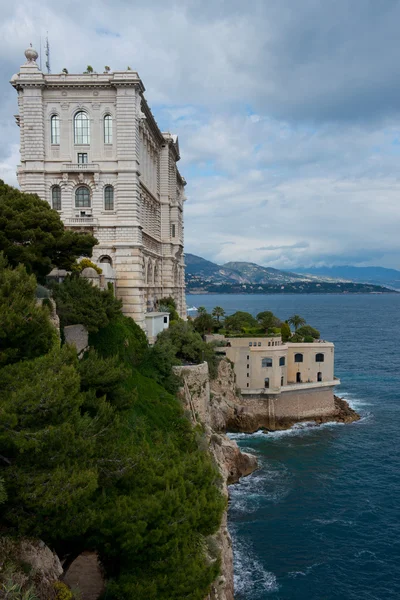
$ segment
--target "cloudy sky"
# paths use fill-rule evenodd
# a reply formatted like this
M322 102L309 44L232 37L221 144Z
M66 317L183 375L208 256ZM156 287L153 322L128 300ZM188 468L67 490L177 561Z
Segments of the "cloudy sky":
M181 154L180 170L188 181L185 223L186 250L220 263L232 260L254 261L264 265L292 269L299 266L345 264L400 267L400 0L199 0L85 0L0 1L1 14L0 31L0 177L10 184L16 184L15 169L18 162L18 130L12 117L17 111L16 94L7 81L24 60L23 51L31 41L38 50L40 37L49 32L52 71L82 72L88 63L101 72L105 64L119 70L129 66L138 71L146 87L146 96L161 128L179 134Z

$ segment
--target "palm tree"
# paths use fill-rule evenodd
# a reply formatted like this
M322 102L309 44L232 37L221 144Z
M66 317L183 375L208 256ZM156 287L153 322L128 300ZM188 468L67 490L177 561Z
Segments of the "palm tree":
M288 319L288 323L294 326L295 330L296 332L298 328L306 324L306 320L300 316L296 314L294 315Z
M223 308L219 306L216 306L212 311L212 316L216 319L218 324L220 323L220 318L225 316L225 312Z
M205 307L204 306L200 306L197 310L197 316L199 316L207 314L207 311Z

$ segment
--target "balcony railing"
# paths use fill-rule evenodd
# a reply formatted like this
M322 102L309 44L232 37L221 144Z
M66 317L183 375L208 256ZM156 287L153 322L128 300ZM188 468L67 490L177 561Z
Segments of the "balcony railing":
M84 217L67 218L65 224L68 226L93 226L97 225L98 219L91 216L86 216Z
M63 170L71 172L71 171L86 172L95 172L99 171L99 164L95 163L67 163L63 164Z

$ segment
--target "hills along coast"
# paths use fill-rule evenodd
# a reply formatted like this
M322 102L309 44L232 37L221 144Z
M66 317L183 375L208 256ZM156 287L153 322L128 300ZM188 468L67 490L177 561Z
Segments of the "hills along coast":
M263 266L249 262L229 262L222 265L217 264L195 255L188 253L185 255L186 267L186 289L188 293L197 294L205 293L230 294L262 294L266 293L277 294L323 294L398 293L400 288L400 272L393 269L385 269L371 268L366 270L355 267L332 268L331 273L328 267L325 271L316 269L297 273Z

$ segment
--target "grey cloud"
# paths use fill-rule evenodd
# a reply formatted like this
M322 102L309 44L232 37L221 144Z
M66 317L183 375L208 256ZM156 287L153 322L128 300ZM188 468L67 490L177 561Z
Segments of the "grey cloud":
M297 249L301 248L299 249L309 248L310 244L307 242L295 242L297 243L286 245L276 245L262 246L255 249L258 251L274 251L278 250Z
M238 0L145 1L114 0L56 3L44 0L39 5L20 0L16 8L10 4L4 7L0 29L0 134L3 141L0 150L0 175L13 184L17 156L18 130L12 117L17 111L16 93L7 82L22 62L24 48L49 31L54 72L66 67L72 72L82 72L88 63L100 71L106 63L113 68L124 68L129 64L140 73L147 88L146 95L161 126L179 133L182 158L180 165L182 173L212 164L212 174L188 177L185 232L187 250L220 262L231 260L250 260L273 266L291 268L323 261L334 263L371 261L394 266L400 251L397 229L400 216L399 179L400 147L392 142L399 137L400 100L398 27L400 8L399 0L337 0L331 3L324 0L253 0L248 5ZM121 37L102 34L109 31Z

